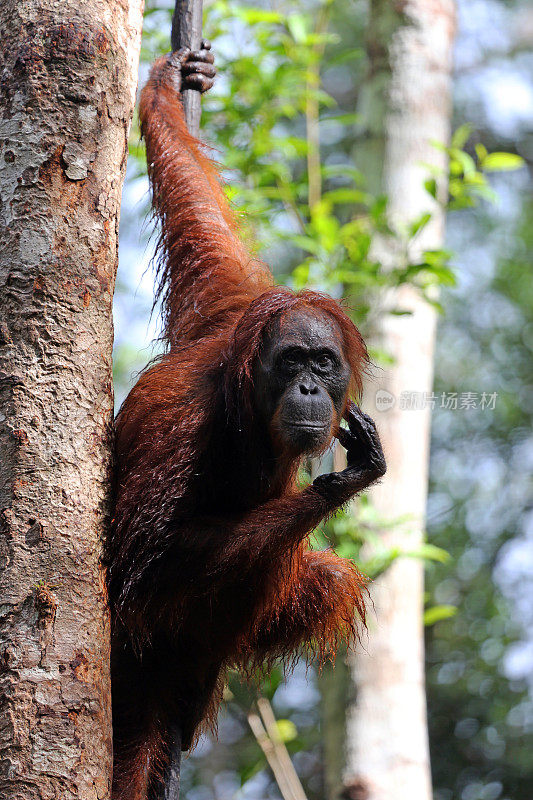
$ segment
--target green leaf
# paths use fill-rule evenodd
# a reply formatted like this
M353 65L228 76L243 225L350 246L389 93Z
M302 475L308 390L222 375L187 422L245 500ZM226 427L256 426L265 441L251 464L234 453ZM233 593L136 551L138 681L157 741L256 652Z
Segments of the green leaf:
M431 146L440 151L447 152L448 148L441 142L437 140L430 140L430 142Z
M266 23L270 24L275 23L282 23L284 19L283 15L277 12L273 11L250 8L245 8L234 6L233 9L234 14L239 17L244 21L251 25L262 23Z
M475 200L471 198L463 197L465 198L450 200L447 206L447 210L453 211L462 210L468 208L472 208L476 206Z
M427 212L422 214L419 218L412 223L409 228L409 233L412 238L421 230L425 227L432 217L431 213Z
M388 198L384 195L379 195L381 196L377 197L370 210L371 215L373 220L378 224L382 218L384 218L386 211L388 202Z
M367 194L359 190L351 189L347 187L344 187L325 192L322 197L334 204L355 203L364 203L368 198Z
M251 761L243 766L240 772L241 781L243 785L257 774L260 770L264 769L264 759L260 758L259 760L255 761Z
M298 737L298 733L295 723L288 719L278 719L276 724L279 736L282 742L286 743L294 740Z
M426 190L433 198L437 198L437 183L435 179L431 178L424 182L424 186Z
M443 305L439 301L432 297L425 296L426 302L430 305L435 309L438 314L445 315L445 309Z
M444 549L428 543L424 543L420 547L404 554L410 557L420 558L426 560L436 561L442 563L446 563L449 561L450 557L449 553Z
M476 172L476 166L474 160L468 153L456 148L451 148L449 152L452 158L453 159L460 164L461 170L465 175L465 176ZM451 162L451 167L453 167L454 161ZM453 173L457 174L454 168Z
M483 161L483 169L486 171L511 171L521 168L525 163L524 159L520 156L516 154L503 152L494 152L488 154Z
M361 117L359 113L354 112L352 113L340 113L336 114L328 115L322 118L321 122L335 121L347 125L351 125L355 124L360 121Z
M462 175L464 171L461 162L455 158L451 158L449 164L449 172L451 176L457 177Z
M453 252L446 249L436 249L434 250L428 250L424 251L423 256L426 264L432 267L441 267L450 261L453 256Z
M451 142L452 147L462 149L471 135L473 127L470 123L465 123L458 128L453 134Z
M307 38L307 32L306 19L303 15L297 14L291 14L287 20L287 26L295 42L299 44L305 43Z
M375 554L369 559L361 562L361 571L373 579L385 572L392 563L401 555L402 555L398 548L391 548Z
M488 152L486 148L482 143L475 144L475 150L480 166L483 166L486 157Z
M318 257L323 255L323 249L319 243L315 239L301 235L295 234L288 237L293 244L302 249Z
M453 617L457 612L457 608L452 605L439 605L425 609L423 617L424 625L429 626L439 621Z

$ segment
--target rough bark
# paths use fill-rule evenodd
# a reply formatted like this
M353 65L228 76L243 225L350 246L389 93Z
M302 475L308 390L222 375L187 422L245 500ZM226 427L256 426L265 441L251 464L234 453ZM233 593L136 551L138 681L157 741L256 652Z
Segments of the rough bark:
M142 18L142 0L2 0L0 19L0 551L0 797L12 800L104 800L109 797L112 758L106 598L99 562L102 538L108 519L110 487L110 439L112 427L112 300L117 260L119 203L127 151L127 136L133 108Z
M352 660L357 702L348 713L346 797L374 800L428 800L432 795L427 734L422 613L423 609L423 562L406 557L399 560L370 588L376 610L375 621L371 621L367 647ZM383 120L385 133L382 186L390 201L390 219L397 228L418 218L426 210L432 211L433 219L413 244L413 254L443 246L444 216L425 191L423 181L428 177L424 162L445 167L445 155L430 144L434 141L445 143L449 140L451 54L454 29L454 8L452 0L399 0L395 4L400 23L389 40L383 42L384 29L378 29L369 52L371 59L378 59L388 45L389 86L383 94L382 62L374 60L379 89L385 101ZM385 519L403 521L382 534L386 543L409 551L416 550L423 540L427 484L430 424L430 406L420 410L401 410L399 401L402 391L431 392L436 319L434 311L413 288L404 287L384 298L385 305L412 311L410 316L383 316L379 345L394 357L394 366L382 372L367 391L383 442L388 464L387 476L373 492L373 504ZM372 402L379 389L393 394L396 403L390 410L378 411ZM375 244L384 263L391 263L396 256L384 241ZM382 0L375 0L374 19L378 17Z

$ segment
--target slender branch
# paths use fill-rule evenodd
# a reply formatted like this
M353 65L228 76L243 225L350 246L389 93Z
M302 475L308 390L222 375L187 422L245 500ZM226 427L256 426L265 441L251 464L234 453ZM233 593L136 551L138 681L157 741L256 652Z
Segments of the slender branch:
M275 717L270 703L268 699L264 697L260 697L257 701L258 708L266 728L268 735L274 746L275 751L284 772L286 778L289 782L294 800L307 800L305 793L285 745L281 739Z
M318 65L316 64L309 68L307 76L306 107L307 152L308 186L308 199L310 211L320 200L322 188L321 183L320 154L319 125L319 104L316 92L319 82Z
M320 39L320 35L324 33L327 28L330 2L326 2L322 7L319 14L315 30L317 41L313 48L307 73L306 86L306 119L307 141L308 193L308 200L310 210L320 201L322 192L319 125L319 103L317 92L320 85L320 64L325 45Z
M248 715L248 721L251 729L258 743L261 748L272 771L281 794L284 800L295 800L291 790L290 784L287 780L274 745L267 733L258 714L251 712Z

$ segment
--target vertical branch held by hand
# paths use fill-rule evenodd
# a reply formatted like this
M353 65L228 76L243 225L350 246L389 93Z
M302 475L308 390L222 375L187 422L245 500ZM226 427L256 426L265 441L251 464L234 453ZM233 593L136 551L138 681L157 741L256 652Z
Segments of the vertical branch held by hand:
M187 47L194 51L200 49L202 36L202 12L203 0L176 0L175 9L172 22L171 39L171 45L173 53L182 47ZM189 131L193 136L198 137L199 133L201 110L201 95L199 91L193 90L185 90L182 97L185 117Z

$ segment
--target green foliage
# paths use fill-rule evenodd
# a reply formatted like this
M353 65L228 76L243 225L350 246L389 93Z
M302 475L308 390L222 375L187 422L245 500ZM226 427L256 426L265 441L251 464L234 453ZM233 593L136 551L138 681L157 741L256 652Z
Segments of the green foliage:
M495 202L497 195L488 183L486 173L498 171L512 171L524 167L524 160L519 156L511 153L501 152L488 153L484 145L480 143L476 144L472 155L464 149L471 137L473 130L471 124L463 124L454 133L449 147L445 147L440 143L434 141L434 146L445 151L449 160L448 200L446 206L449 211L476 207L480 199ZM434 178L426 182L426 189L433 197L437 197L436 182ZM435 175L443 174L436 167L428 166L429 170Z
M427 626L433 625L437 622L453 617L457 613L457 609L454 605L444 604L427 608L424 613L424 624Z
M526 534L531 505L531 468L524 456L530 451L533 414L531 386L531 362L533 319L533 201L515 192L515 201L522 210L519 221L502 226L501 219L480 209L463 220L462 240L464 280L461 287L446 299L447 317L441 324L437 355L437 392L489 387L499 395L493 414L445 412L435 418L432 453L434 463L428 516L431 541L448 549L453 557L453 570L432 566L428 572L427 588L439 604L458 608L453 618L437 620L427 631L427 682L432 764L436 800L484 797L529 800L533 778L531 755L533 748L533 706L525 675L509 675L508 656L517 649L516 638L524 635L519 626L531 624L531 578L520 574L519 558L510 572L505 569L506 554L521 546L526 563ZM486 255L491 255L491 270L486 270Z
M354 317L364 330L366 315L377 291L407 283L415 284L435 304L435 287L453 285L455 279L449 250L428 251L414 261L410 255L416 238L432 219L430 210L403 231L392 231L387 220L387 197L370 195L363 176L350 162L335 164L321 156L319 141L333 128L348 137L358 115L338 112L335 100L322 87L321 74L331 66L360 55L358 49L338 52L339 38L328 31L331 0L311 4L302 0L291 5L286 13L250 7L228 0L216 0L209 8L205 31L217 44L218 79L212 92L204 98L202 124L205 139L212 144L231 184L228 194L236 209L246 210L245 228L280 280L297 289L312 287L353 299ZM478 152L478 163L463 149L472 131L464 125L455 132L450 147L444 148L449 156L449 209L472 207L481 199L494 199L484 173L492 169L515 169L522 163L510 154ZM385 270L370 247L377 236L392 238L397 256L394 266ZM154 55L167 48L167 40L148 24L143 54ZM436 199L448 176L428 166L427 192ZM152 0L148 11L153 15L158 5ZM235 53L235 41L239 41L239 52ZM137 147L131 155L139 156Z
M446 563L448 556L446 551L427 542L415 549L407 547L389 546L384 543L382 532L400 526L405 532L409 531L409 519L382 519L370 502L368 496L364 495L357 500L357 509L355 514L353 508L341 510L321 527L314 532L311 542L314 549L325 549L331 547L342 557L357 561L359 568L368 578L373 580L381 574L399 557L419 558L425 560ZM370 552L371 556L365 555Z

